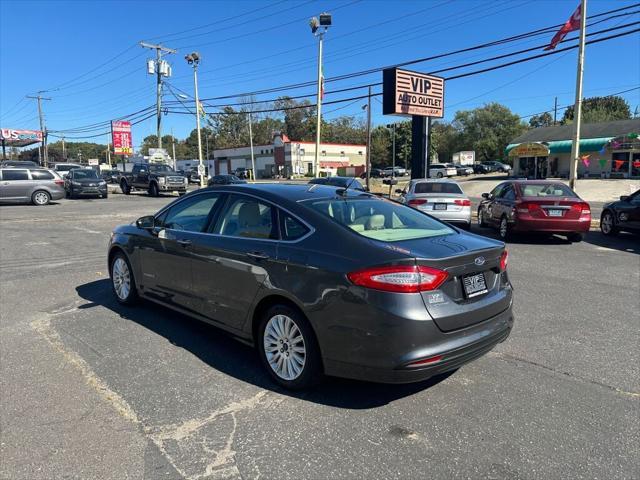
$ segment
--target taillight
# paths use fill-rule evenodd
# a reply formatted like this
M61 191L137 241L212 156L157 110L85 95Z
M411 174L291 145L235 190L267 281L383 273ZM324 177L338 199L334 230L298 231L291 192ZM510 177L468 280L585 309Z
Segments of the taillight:
M500 260L500 270L502 271L506 271L508 262L508 251L506 250L504 250L501 255Z
M586 220L591 218L591 213L590 206L588 203L584 202L579 202L581 203L576 203L572 204L571 209L577 213L579 213L581 221L582 220Z
M427 204L427 200L425 199L412 199L408 201L408 206L417 206Z
M422 266L388 266L386 267L376 267L349 273L347 276L351 282L356 285L383 291L405 293L414 293L437 289L448 277L448 272L433 268Z
M55 179L54 182L57 185L63 186L64 184L64 180L59 179Z
M469 199L455 199L454 202L456 205L463 206L471 206L471 203Z
M519 204L518 203L516 211L519 214L528 214L534 216L538 215L538 214L542 213L542 209L540 205L536 203L530 202L523 202Z
M442 355L437 355L432 357L431 357L413 362L407 365L407 367L413 368L414 367L418 367L438 362L442 360Z

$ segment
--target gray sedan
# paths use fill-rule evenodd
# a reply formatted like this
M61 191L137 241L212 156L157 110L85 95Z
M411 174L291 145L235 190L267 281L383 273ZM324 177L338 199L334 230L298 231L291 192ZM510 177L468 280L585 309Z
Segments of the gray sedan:
M464 193L458 183L452 180L440 179L414 179L402 190L396 190L400 195L401 202L431 215L439 219L459 226L466 229L470 229L471 219L471 201Z
M366 193L321 185L243 184L202 189L180 198L153 215L142 217L134 224L115 228L108 247L108 265L114 293L119 302L129 304L141 297L222 328L240 340L257 347L263 365L274 380L286 388L305 388L317 382L323 374L392 383L416 382L455 369L484 354L509 336L513 323L512 289L507 272L507 253L502 242L462 232L416 210Z
M57 174L50 170L39 168L2 168L0 171L0 203L32 203L39 206L46 205L52 200L57 200L64 197L64 182Z

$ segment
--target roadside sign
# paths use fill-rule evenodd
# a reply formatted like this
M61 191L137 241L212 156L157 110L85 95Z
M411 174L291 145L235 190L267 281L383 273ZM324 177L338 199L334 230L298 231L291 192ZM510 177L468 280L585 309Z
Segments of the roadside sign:
M444 116L444 82L443 78L416 72L394 68L390 68L383 71L383 114L420 116L440 118Z
M92 166L96 166L99 165L99 159L95 158L92 158L88 159L88 165Z
M205 174L205 168L204 164L199 164L197 168L198 174L200 176L204 176Z
M127 121L111 121L111 123L113 151L115 155L129 155L133 154L133 147L131 131L131 123Z
M535 142L527 143L520 144L514 148L509 152L508 156L512 158L519 157L545 157L549 155L549 147L541 143Z

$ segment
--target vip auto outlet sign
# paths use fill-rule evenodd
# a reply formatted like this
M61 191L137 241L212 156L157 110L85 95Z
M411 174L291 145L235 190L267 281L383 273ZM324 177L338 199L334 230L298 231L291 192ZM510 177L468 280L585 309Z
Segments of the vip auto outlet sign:
M131 123L127 121L111 121L111 123L113 151L115 155L129 155L133 154L133 146L131 130Z
M383 70L383 114L405 115L435 117L440 118L444 116L444 82L443 78L416 72L394 68Z

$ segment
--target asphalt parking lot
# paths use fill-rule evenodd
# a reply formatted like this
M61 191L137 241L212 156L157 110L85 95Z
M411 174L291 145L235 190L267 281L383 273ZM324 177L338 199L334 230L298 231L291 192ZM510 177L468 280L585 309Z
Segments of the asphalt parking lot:
M0 206L0 388L1 402L0 479L98 478L102 479L341 478L459 478L523 479L552 478L640 478L640 239L627 234L611 240L591 231L582 243L571 244L560 238L519 238L509 243L509 270L514 287L516 324L511 337L489 354L450 375L414 385L382 385L329 378L315 391L294 394L277 388L262 371L257 354L211 327L152 305L122 307L110 293L105 250L111 228L157 210L175 197L111 195L107 200L63 200L46 207Z

